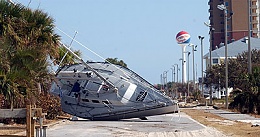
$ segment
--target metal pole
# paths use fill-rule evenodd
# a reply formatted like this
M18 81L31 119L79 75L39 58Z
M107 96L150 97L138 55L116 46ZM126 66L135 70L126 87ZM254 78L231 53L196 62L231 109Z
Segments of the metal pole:
M163 75L164 73L165 75L164 79L165 85L165 90L166 92L168 88L167 87L167 72L169 71L164 71Z
M219 5L216 7L221 10L223 10L224 14L224 19L225 35L225 82L226 98L225 102L226 106L226 109L228 109L228 61L227 56L228 52L227 43L227 9L225 5L223 4Z
M169 68L172 70L172 84L173 82L173 75L174 71L173 68Z
M186 50L186 45L184 46L182 46L182 84L186 83L187 80L185 79L187 78L186 73L186 54L185 56Z
M213 31L215 30L212 25L205 22L204 23L205 25L210 28L209 35L210 33L210 41L209 56L210 56L209 59L209 72L211 72L212 62L212 54L213 40ZM210 91L209 93L210 97L210 102L208 103L212 104L212 82L211 81L209 85Z
M226 95L226 101L225 99L226 103L225 101L226 105L226 109L228 109L228 61L227 56L228 52L227 43L227 10L225 7L224 12L225 22L224 20L225 28L225 81Z
M167 88L166 81L166 77L167 73L165 76L165 72L164 70L163 77L164 89L165 92Z
M168 71L166 71L165 75L166 74L165 79L166 87L166 91L168 89L167 84L168 83L167 76Z
M212 27L210 27L210 53L209 51L210 57L209 68L211 74L212 60L212 53L213 39L213 34L214 28ZM212 104L212 82L210 82L210 102L209 102L211 106Z
M184 61L182 57L181 59L179 59L181 62L182 70L182 74L181 72L182 76L182 86L184 82Z
M173 64L172 66L174 69L174 83L175 81L175 66Z
M195 60L194 59L195 59L194 55L194 51L195 51L194 45L192 45L192 50L193 56L193 81L194 91L196 89L195 84L195 66L194 63L195 65Z
M203 89L204 78L203 73L203 41L204 37L200 36L199 37L199 38L201 42L201 74L202 72L201 77L201 90L202 96L204 94Z
M189 99L189 58L190 52L188 52L188 60L187 58L188 64L188 74L187 74L188 76L187 81L188 87L188 91L187 95Z
M161 86L161 92L163 89L163 81L162 74L160 74Z
M172 82L171 80L172 89L173 91L173 77L174 69L173 68L169 68L172 70Z
M251 4L251 0L248 0L248 73L251 74L252 74L252 69L251 54L251 41L250 43L251 39L250 36L251 38L251 20L250 22L251 18L250 16L251 14L251 9L250 8Z
M177 66L177 79L176 80L178 84L178 73L179 67L178 69L178 64L173 64Z
M59 64L60 67L62 63L65 58L69 52L70 51L66 51L66 52L62 58ZM72 45L72 43L75 39L76 36L78 32L76 31L71 41L69 48L70 49Z

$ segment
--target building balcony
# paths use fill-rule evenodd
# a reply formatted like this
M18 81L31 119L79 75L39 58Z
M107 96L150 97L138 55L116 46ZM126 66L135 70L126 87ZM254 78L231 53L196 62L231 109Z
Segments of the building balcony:
M258 16L258 14L256 13L252 13L251 16Z
M252 29L253 33L257 33L258 31L258 27L253 27Z
M251 23L256 24L260 23L259 22L258 20L252 20Z
M258 33L260 32L256 29L251 30L254 32L252 33Z
M257 5L253 5L252 4L251 9L257 9Z

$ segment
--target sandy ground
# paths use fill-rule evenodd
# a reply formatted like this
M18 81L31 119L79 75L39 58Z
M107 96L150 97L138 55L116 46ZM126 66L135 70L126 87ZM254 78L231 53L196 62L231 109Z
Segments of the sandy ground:
M11 124L7 125L2 123L0 123L0 136L7 135L14 135L16 134L21 135L25 135L26 127L26 125L24 124ZM56 125L58 124L60 120L45 120L45 124L52 125Z
M154 130L150 130L149 132L144 132L137 129L133 129L135 130L124 128L120 128L116 126L108 125L107 127L101 126L99 127L89 128L88 135L101 137L104 136L108 136L119 137L124 136L128 137L132 136L141 137L196 137L200 136L215 137L223 137L227 136L238 137L255 137L260 135L260 126L252 126L252 124L237 121L233 121L225 119L219 116L213 114L206 110L201 109L181 109L181 112L187 113L183 116L190 118L190 117L201 126L204 128L198 128L200 129L190 130L185 127L182 127L188 130L182 130L176 129L159 132ZM0 135L4 135L18 133L17 135L25 135L24 129L25 125L0 125ZM75 123L72 121L61 120L63 121L53 121L49 124L50 128L46 131L51 132L51 130L60 130L66 126L70 127ZM105 131L101 134L90 134L97 132L94 130L101 131ZM87 135L82 133L82 134L76 136L82 137ZM79 128L77 132L82 132ZM111 133L106 132L107 129ZM74 134L66 134L70 136ZM83 129L86 130L88 129Z
M212 127L224 133L229 136L240 137L255 137L260 136L260 127L258 126L252 126L252 124L243 122L235 121L228 120L219 116L213 114L206 110L200 109L202 110L196 109L182 109L181 111L192 117L195 120L208 127Z

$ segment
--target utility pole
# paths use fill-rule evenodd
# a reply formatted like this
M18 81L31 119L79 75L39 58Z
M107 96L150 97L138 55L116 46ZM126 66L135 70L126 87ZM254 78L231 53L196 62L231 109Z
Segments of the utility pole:
M211 72L212 66L212 53L213 39L213 33L215 29L214 30L213 26L205 22L204 23L208 28L209 26L210 32L209 30L210 37L210 41L209 56L210 56L209 59L210 60L209 63L209 72ZM210 98L210 102L208 103L213 104L212 101L212 84L210 81L210 93L209 91Z
M251 53L251 13L250 15L251 11L251 7L250 9L251 5L251 0L248 0L248 73L251 74L252 74L252 68Z
M203 89L204 78L203 73L203 41L204 37L200 36L197 37L200 39L201 45L201 74L202 72L201 77L201 90L202 96L204 94Z
M228 60L227 56L228 52L227 43L227 9L225 5L223 4L219 5L216 7L221 10L223 10L224 14L224 20L225 36L225 86L226 94L225 92L226 96L225 105L226 105L226 109L228 109Z

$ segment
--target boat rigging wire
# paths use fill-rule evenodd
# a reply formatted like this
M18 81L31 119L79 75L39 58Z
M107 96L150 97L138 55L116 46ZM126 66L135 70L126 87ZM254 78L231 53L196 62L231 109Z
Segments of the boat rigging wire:
M125 75L130 76L130 75L123 70L117 66L108 61L104 58L92 50L90 49L86 46L80 42L75 39L74 40L74 41L89 51L103 60L107 62L117 68L117 69L122 71ZM60 29L57 27L56 26L57 30L58 30L71 39L73 39L73 37L72 37L65 32Z
M80 42L75 39L73 40L80 45L88 50L92 53L99 57L100 58L104 60L107 60L101 56L87 47ZM57 27L56 26L57 29L71 39L72 39L74 38L70 36L66 33Z
M70 43L69 48L69 50L72 46L73 41L74 41L76 36L78 32L76 30L75 33ZM62 63L69 51L66 51L66 52L62 58L59 64L59 68L60 67Z

